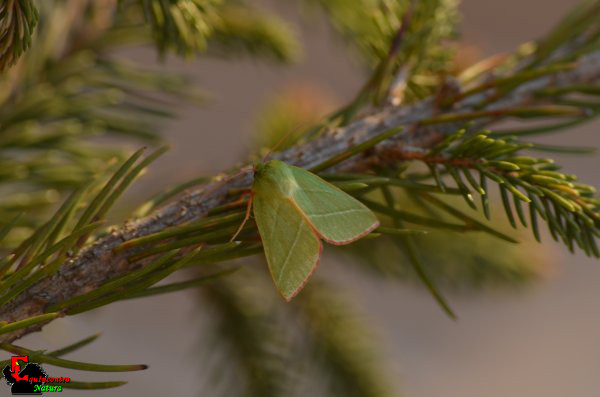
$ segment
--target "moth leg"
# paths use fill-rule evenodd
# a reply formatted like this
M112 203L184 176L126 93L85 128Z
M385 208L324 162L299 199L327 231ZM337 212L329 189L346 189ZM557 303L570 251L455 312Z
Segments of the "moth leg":
M239 234L249 219L250 218L252 205L254 198L254 194L253 190L248 192L244 192L241 197L240 200L242 200L246 195L250 195L250 199L248 201L245 216L243 221L230 240L230 242L234 241L235 239Z

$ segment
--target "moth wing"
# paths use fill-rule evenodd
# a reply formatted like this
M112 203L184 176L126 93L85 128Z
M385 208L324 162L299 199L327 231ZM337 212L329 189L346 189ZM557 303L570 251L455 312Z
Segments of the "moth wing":
M322 249L322 244L316 233L289 198L272 194L256 194L254 201L254 215L263 244L265 254L271 275L278 290L288 302L301 290L318 265Z
M289 166L297 187L293 189L292 198L321 238L330 243L336 245L348 244L365 236L379 226L379 222L376 216L363 203L312 173L301 168Z

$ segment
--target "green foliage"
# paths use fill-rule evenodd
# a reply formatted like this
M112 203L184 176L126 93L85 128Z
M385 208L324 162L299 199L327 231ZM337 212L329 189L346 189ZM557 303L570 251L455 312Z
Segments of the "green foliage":
M68 257L75 255L87 240L94 237L107 212L119 196L150 162L164 152L163 147L140 161L143 150L137 152L119 168L115 174L93 198L88 187L81 188L72 193L51 219L0 261L0 292L0 306L4 306L24 291L44 278L55 276ZM118 300L169 292L196 286L229 273L225 272L200 277L183 285L172 285L150 288L155 284L186 265L196 257L198 250L174 250L158 257L142 268L122 277L117 277L91 292L47 307L47 313L18 321L0 324L0 335L42 325L58 317L84 312ZM85 363L57 358L92 342L93 337L51 353L30 350L26 348L6 343L0 344L0 349L16 354L29 355L32 361L68 368L99 372L119 372L146 369L144 365L109 365ZM80 389L99 389L121 386L126 382L74 382L70 387ZM74 225L72 219L79 219Z
M425 42L431 45L424 45L422 50L429 53L422 58L428 57L430 61L437 57L443 40L453 37L457 16L457 1L447 1L429 0L421 2L413 2L401 0L392 0L376 1L362 0L350 3L342 0L309 0L316 2L329 13L336 28L349 39L352 45L356 45L369 62L386 58L392 41L400 28L404 17L408 11L410 20L406 31L402 37L405 43L401 43L407 53L412 53L417 42Z
M93 30L90 26L97 26L106 17L104 8L89 6L84 8L85 13L69 16L67 4L57 3L50 7L48 3L41 8L42 18L39 29L39 37L34 42L32 50L25 55L22 63L0 78L0 121L2 138L0 143L0 184L6 192L20 191L17 195L4 194L0 202L0 225L4 225L16 211L25 213L18 221L18 226L28 228L14 231L8 244L18 241L21 235L37 225L46 214L45 209L60 197L56 192L67 192L110 170L126 152L115 147L98 145L97 136L121 137L138 141L156 142L158 138L157 129L163 121L173 116L171 106L159 97L166 95L173 99L190 98L191 90L186 88L188 81L179 76L151 71L109 57L105 52L118 46L111 38L114 33L110 25ZM90 25L83 26L70 23L80 17L88 21ZM88 39L78 40L75 47L75 37Z
M117 19L121 29L115 37L120 41L139 41L149 34L162 54L171 51L181 56L190 57L210 48L216 54L227 57L243 52L272 58L278 61L287 62L294 60L299 53L299 46L295 37L287 25L274 16L256 10L239 1L205 0L110 0L95 4L91 1L85 0L82 6L85 12L79 17L90 19L91 24L82 29L88 35L95 36L99 33L96 28L106 29L105 20ZM34 30L40 18L44 21L48 16L43 10L49 7L63 9L62 16L69 15L65 10L75 10L74 3L51 0L42 5L42 16L32 0L8 0L0 6L0 72L13 65L22 54L31 47ZM102 14L103 18L89 18L89 11L95 14ZM147 25L148 29L140 27L141 22ZM118 2L118 15L114 13ZM45 37L45 33L41 33L37 37ZM64 29L72 28L65 24Z
M322 6L329 14L335 27L346 37L351 44L356 46L367 62L376 72L368 85L376 102L381 101L393 83L393 79L400 69L404 70L401 81L396 82L401 86L391 88L396 91L397 103L406 103L431 95L440 83L438 76L447 68L452 52L446 42L455 37L455 29L458 19L457 0L429 0L416 2L408 0L385 0L381 1L361 0L351 2L343 0L309 0Z
M483 207L488 208L487 202L489 195L486 179L498 183L505 213L513 228L517 227L515 211L524 227L528 226L522 205L529 205L531 227L536 239L540 240L539 229L537 223L538 215L547 222L552 237L556 240L561 240L573 252L576 245L588 255L599 257L600 255L595 238L600 236L600 202L595 195L595 189L591 186L577 182L577 176L560 172L561 167L554 164L551 160L519 155L518 151L536 147L533 145L520 143L513 138L498 139L490 138L488 131L474 134L457 142L458 137L463 135L459 132L437 147L421 159L435 174L441 163L454 182L465 200L471 207L476 208L473 198L473 193L478 193L481 197ZM439 189L445 189L444 181L438 179ZM479 182L471 175L472 170L479 174ZM486 215L489 219L489 211L485 211Z
M535 44L534 53L535 57L527 68L532 68L549 59L553 62L558 62L561 58L564 60L570 60L597 47L595 45L599 39L598 24L600 20L600 3L596 0L583 0L571 11L570 11L550 33ZM576 47L572 53L557 57L555 56L556 50L560 49L566 43L576 43Z
M484 290L492 288L503 289L527 285L548 273L548 263L542 250L526 239L522 231L515 236L520 242L519 244L505 242L489 233L483 233L476 228L466 228L462 230L455 230L444 228L427 228L427 234L417 235L413 238L414 245L430 278L435 285L456 290ZM397 241L397 236L384 235L379 238L361 241L340 252L351 255L359 259L360 269L374 276L411 281L422 286L422 281L410 262L406 260L405 253ZM456 218L434 206L427 204L417 193L404 194L396 193L397 207L426 219L435 219L450 224L456 222ZM443 197L443 202L455 208L460 206L459 197L450 195ZM505 226L498 229L507 236L509 232ZM501 249L503 255L488 255ZM482 223L482 215L475 218Z
M207 50L213 55L229 57L245 53L271 58L277 61L286 62L294 60L299 52L299 44L288 26L275 16L257 10L241 1L205 0L121 0L122 6L134 14L141 9L144 21L150 25L152 36L161 54L170 51L189 58Z
M111 54L129 44L145 40L147 29L140 27L134 5L124 2L118 10L109 3L84 2L76 8L71 2L47 1L40 6L41 19L37 37L22 63L0 77L0 121L2 138L0 142L0 186L5 193L0 200L0 228L13 218L14 213L23 212L3 246L16 245L33 230L62 195L111 170L128 153L115 145L98 144L98 137L110 137L135 142L155 143L160 140L158 130L175 115L175 105L185 100L195 102L199 96L190 81L183 76L126 62ZM269 56L282 61L290 60L294 55L295 41L279 20L259 13L239 4L220 7L218 18L215 13L219 2L198 4L194 2L182 1L168 7L173 12L163 27L168 30L193 3L214 20L211 24L213 56L229 55L246 51L258 56ZM167 47L172 39L196 36L191 30L186 33L167 35L162 42ZM252 18L241 19L240 15L245 12ZM164 6L168 1L152 1Z
M307 83L302 84L294 84L286 87L271 98L264 104L256 119L256 134L254 138L255 147L254 151L261 158L268 152L260 153L261 150L268 151L273 149L284 150L296 144L303 143L306 138L306 129L318 124L334 107L336 101L320 89L312 86Z
M312 284L306 291L304 298L300 303L300 314L306 323L308 330L309 354L313 355L318 368L316 372L328 377L324 395L364 397L381 397L395 395L392 391L387 373L380 365L381 361L373 341L377 339L371 330L367 329L345 295L339 292L333 285L321 282Z
M220 0L137 0L143 8L146 19L152 28L153 36L160 51L172 50L182 55L188 56L206 48L207 38L212 32L212 20L216 19L218 6L223 2Z
M265 397L289 395L290 367L298 368L294 362L292 352L296 350L289 339L289 332L278 315L280 308L272 289L258 287L268 281L255 272L244 271L244 280L234 276L223 279L202 290L202 306L206 307L211 314L208 323L208 337L203 337L202 348L206 355L202 361L211 363L210 367L202 369L201 380L209 384L215 395L231 396Z
M292 62L300 56L300 45L294 33L287 24L276 17L242 4L225 5L219 12L219 18L215 21L214 30L209 45L209 50L223 57L229 57L246 52L253 55L273 59L280 62Z
M31 46L32 36L39 18L38 11L32 0L5 0L0 5L0 72L13 65L26 50Z
M88 186L75 190L57 211L52 218L8 255L0 261L0 292L0 306L8 303L28 288L44 278L53 276L64 263L69 256L77 252L93 232L97 230L108 210L124 190L149 162L150 162L165 150L158 150L137 164L135 164L142 153L141 149L127 161L106 184L104 188L86 205L81 205L90 194ZM79 220L74 226L71 221L77 214ZM27 328L30 324L24 323L18 328ZM15 328L15 323L5 325ZM81 207L85 207L85 211L79 211ZM48 312L55 312L49 307Z
M256 396L346 395L356 397L381 397L390 395L384 370L378 366L377 356L373 350L372 336L363 326L356 311L332 285L321 282L314 282L302 292L303 299L285 305L270 286L271 282L263 271L259 272L254 268L247 268L236 275L223 279L202 290L201 301L209 310L207 325L210 343L203 337L202 344L205 354L202 361L211 365L202 369L202 380L210 385L211 390L218 391L215 395Z

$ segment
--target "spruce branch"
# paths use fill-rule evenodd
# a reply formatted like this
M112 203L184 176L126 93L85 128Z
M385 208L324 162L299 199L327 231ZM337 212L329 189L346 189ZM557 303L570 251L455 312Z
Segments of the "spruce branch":
M378 167L393 167L400 161L417 159L428 164L433 172L425 178L434 178L437 164L462 165L451 161L440 160L436 156L456 154L451 143L457 141L456 131L465 127L466 137L458 145L472 144L481 128L512 118L527 120L549 119L569 122L591 118L590 103L571 103L559 106L553 101L570 92L567 87L597 84L600 77L600 52L596 50L597 38L591 21L592 33L578 26L577 35L568 34L557 44L554 38L553 51L536 53L507 62L496 70L470 78L466 86L410 104L397 107L398 100L371 110L370 114L337 128L330 128L304 143L292 147L273 157L304 168L331 172L376 173ZM237 198L236 193L251 186L251 171L244 170L231 178L225 175L138 220L132 221L85 247L77 240L73 257L63 262L47 262L39 268L35 261L44 261L47 253L41 250L45 239L35 234L18 254L9 257L9 268L30 277L22 281L8 274L7 302L0 310L0 318L10 324L44 314L54 307L74 313L127 297L129 293L140 294L157 281L181 267L201 263L215 263L260 252L261 247L250 222L240 235L241 242L226 243L243 213L244 201ZM588 188L561 183L562 177L549 176L552 181L533 177L540 186L535 186L523 175L520 187L528 183L550 200L542 200L530 217L546 215L551 230L572 243L577 237L569 238L569 229L577 231L578 220L563 211L575 212L561 200L563 192L572 201L579 197L589 198ZM509 147L494 146L488 149L496 151L478 157L494 161L479 183L465 174L466 181L478 192L486 191L484 181L493 175L518 199L519 195L503 181L509 179L513 162L502 163L503 157L525 147L508 142ZM62 307L61 304L140 270L144 277L133 291L115 291L111 294L88 295L92 300L85 307ZM468 185L450 167L444 170L455 180L456 187L449 189L438 176L436 185L428 185L415 180L398 179L413 186L462 195L471 203ZM492 234L494 230L452 207L440 203L427 192L421 196L465 223L447 225L462 228L475 228ZM94 214L103 216L114 199L140 171L140 167L126 170L131 173L120 184L108 185L113 194L94 207ZM358 197L381 186L381 180L373 186L365 179L341 185ZM0 342L8 343L41 327L36 324L0 336ZM155 257L135 257L148 248L161 248ZM188 255L187 248L205 244L209 247ZM582 209L596 223L597 207L591 202L592 215ZM430 219L412 217L415 223L432 224ZM592 229L594 235L576 233L580 238L593 239L598 229ZM44 233L62 223L58 220L39 232ZM14 258L22 258L23 268L15 268ZM589 241L579 245L593 251ZM536 172L557 171L536 167ZM479 162L467 158L476 169ZM393 208L385 208L393 215L398 212ZM37 280L44 269L51 269ZM556 217L547 216L552 209ZM392 232L383 228L378 233ZM551 208L555 203L563 209ZM143 211L152 211L152 204ZM525 216L518 212L521 222ZM14 293L16 284L21 288ZM150 274L143 272L148 266Z
M215 21L212 35L208 44L208 52L227 58L234 54L246 52L250 54L259 55L281 62L292 62L297 59L300 53L300 46L294 33L289 26L278 18L265 12L243 4L227 4L219 10L219 18Z
M181 75L154 69L120 59L112 53L129 45L151 41L150 29L141 22L141 1L123 2L119 8L116 0L69 2L52 0L39 4L41 18L32 49L23 56L23 61L0 77L0 183L6 191L20 191L16 194L4 194L0 199L0 227L5 227L16 211L24 214L17 221L15 231L9 235L0 248L12 247L41 223L51 207L65 194L106 172L110 172L117 163L126 157L126 151L113 145L96 145L97 136L125 139L139 144L155 143L161 140L158 129L176 114L175 104L186 101L196 104L201 96L193 88L189 79ZM273 16L264 15L249 7L238 4L219 7L217 16L210 20L213 35L207 38L209 47L208 56L230 56L237 53L264 56L281 61L290 61L295 54L296 42L286 25ZM22 0L2 4L18 4ZM240 14L253 17L241 19Z
M377 339L374 334L358 317L355 309L343 294L330 283L317 280L306 290L305 298L297 303L297 313L306 324L308 330L306 339L310 354L314 355L318 368L317 372L324 374L326 395L340 395L358 397L385 397L394 395L386 372L379 364L378 352L374 347L373 341Z
M0 184L5 191L19 191L19 194L4 194L0 201L0 225L5 225L15 212L23 212L16 225L23 231L35 229L47 214L47 210L64 194L85 184L111 169L127 152L112 145L100 146L93 141L99 136L112 136L139 143L158 142L157 126L174 116L172 100L192 99L193 92L184 88L188 83L185 78L171 73L160 73L116 59L108 53L122 45L109 39L118 29L112 26L112 9L106 1L89 3L60 2L40 4L41 21L32 50L23 56L23 61L0 77ZM2 248L18 242L18 237L10 236Z
M551 87L559 88L576 84L589 84L597 82L600 77L600 52L593 52L580 58L570 69L550 76L546 75L526 81L500 101L486 106L493 108L493 114L488 114L486 108L479 111L480 119L473 122L472 113L476 102L470 97L445 113L440 112L433 98L408 107L387 106L379 112L353 122L346 127L332 131L302 145L296 146L274 156L295 165L311 168L335 158L341 163L334 166L336 171L351 171L371 169L374 163L383 163L390 153L410 157L425 155L442 140L455 132L461 117L478 125L488 125L514 115L555 115L562 119L565 114L544 108L543 112L531 112L531 106L536 104L534 95L537 91ZM129 260L133 252L117 249L126 241L170 230L178 225L199 223L197 228L201 231L205 216L212 214L215 221L219 219L217 215L232 208L232 199L229 193L232 189L248 188L252 172L248 171L225 181L216 181L189 193L172 203L137 221L132 221L86 248L62 266L60 272L42 280L19 295L2 307L0 318L10 322L43 314L48 306L79 295L84 291L94 290L116 276L126 274L139 267L141 263ZM404 126L404 131L380 143L366 152L354 154L351 149L358 144L377 137L396 126ZM29 328L0 336L2 342L9 342L33 330ZM232 257L240 246L225 248L224 257ZM482 101L487 100L488 92L473 95ZM243 244L249 252L257 252L251 245ZM528 110L519 113L514 112L526 105ZM235 223L224 223L231 226L235 227ZM238 216L244 211L240 207Z
M289 62L296 58L299 46L295 37L287 25L277 17L258 10L242 2L234 2L219 0L120 0L123 11L142 11L144 21L149 25L153 39L162 55L170 50L183 57L191 57L207 50L210 54L227 57L245 52L268 57L278 61Z
M271 281L264 273L245 268L236 275L213 283L200 291L202 307L208 310L209 320L206 325L211 343L203 342L205 353L200 362L211 364L202 370L202 380L209 382L216 396L231 395L252 397L322 395L314 390L323 391L323 395L345 395L359 397L382 397L391 395L384 371L378 365L377 357L372 348L374 339L361 323L355 309L332 284L317 280L306 289L305 299L287 304L281 301L274 290L269 288Z
M268 280L260 274L245 271L245 278L232 277L217 281L201 291L201 303L211 314L207 326L209 343L205 345L206 354L201 360L212 364L202 372L201 381L208 383L217 391L214 396L223 396L272 397L286 395L291 395L289 378L293 372L288 369L295 364L290 358L293 347L288 326L281 318L281 305L275 300L276 296L266 288Z
M173 50L179 54L189 56L201 50L205 49L207 40L213 29L211 21L217 17L217 8L223 2L219 0L136 0L143 9L146 20L150 23L154 38L160 51Z

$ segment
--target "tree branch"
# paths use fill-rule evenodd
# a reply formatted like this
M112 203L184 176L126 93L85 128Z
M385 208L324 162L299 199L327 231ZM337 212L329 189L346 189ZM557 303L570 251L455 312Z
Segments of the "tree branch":
M389 154L394 152L394 158L409 158L416 153L423 153L462 126L474 113L472 128L477 129L514 115L517 110L545 103L535 97L535 93L544 89L565 87L577 84L587 84L600 80L600 51L595 51L581 58L565 71L541 76L522 83L509 93L496 100L497 91L494 86L464 98L449 109L439 109L439 98L430 98L411 106L401 107L388 105L344 127L331 131L305 144L291 148L273 157L304 168L311 168L343 153L350 148L393 128L404 126L404 130L392 138L382 142L369 151L347 159L335 168L342 170L371 169L376 162L384 161ZM189 193L145 218L129 222L85 249L78 255L66 262L56 274L39 282L0 309L0 320L12 322L42 314L47 306L98 288L110 279L121 276L143 266L147 262L141 261L130 263L126 260L133 252L114 253L113 249L128 240L160 231L166 228L197 220L205 217L208 211L228 202L227 192L233 188L245 188L251 185L252 171L248 170L224 182L214 182ZM41 329L41 324L36 326L0 336L0 343L10 342L34 331Z

